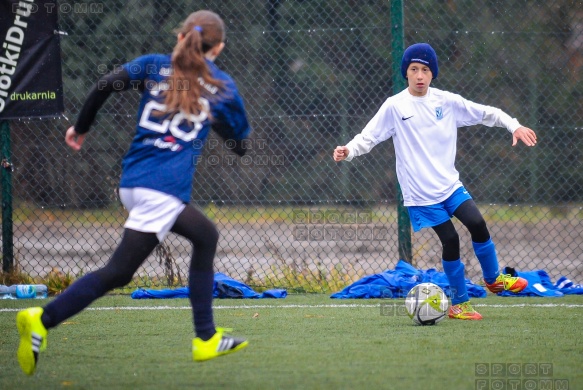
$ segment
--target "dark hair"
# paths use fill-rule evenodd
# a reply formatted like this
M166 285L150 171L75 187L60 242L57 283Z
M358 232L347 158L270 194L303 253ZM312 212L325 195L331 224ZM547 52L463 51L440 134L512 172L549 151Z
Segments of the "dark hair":
M225 32L224 23L220 16L211 11L202 10L190 14L179 29L174 32L183 36L175 46L172 55L172 72L167 81L169 88L164 93L167 112L174 113L181 111L185 113L187 117L191 114L199 114L203 109L198 99L204 94L202 84L216 86L220 91L224 86L222 82L212 77L206 63L204 55L211 49L225 40Z

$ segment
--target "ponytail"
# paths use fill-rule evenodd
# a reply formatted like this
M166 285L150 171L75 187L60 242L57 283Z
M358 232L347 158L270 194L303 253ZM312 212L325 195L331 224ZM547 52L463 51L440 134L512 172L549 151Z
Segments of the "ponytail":
M224 83L212 77L205 59L205 53L217 45L224 41L224 25L222 19L216 14L210 11L198 11L190 15L177 32L182 35L183 39L179 39L172 53L172 74L167 78L168 88L164 93L167 113L174 114L178 112L183 112L187 118L191 115L198 115L204 108L199 99L203 96L210 100L212 96L202 85L216 86L218 90L224 89Z

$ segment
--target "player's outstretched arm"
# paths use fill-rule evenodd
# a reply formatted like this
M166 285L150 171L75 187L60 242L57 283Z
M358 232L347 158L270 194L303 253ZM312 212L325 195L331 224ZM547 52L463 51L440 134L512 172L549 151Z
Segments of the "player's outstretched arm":
M97 113L112 92L117 92L123 90L128 90L132 85L139 87L140 84L132 84L128 73L124 68L120 68L101 77L89 92L78 117L75 125L70 127L66 132L65 138L66 144L76 151L80 150L85 139L85 135L89 130L95 118Z
M333 154L334 161L338 162L343 160L347 158L349 154L349 149L345 146L337 146Z
M513 134L513 141L512 146L515 146L520 139L524 144L528 146L532 146L536 145L537 137L535 133L532 129L522 126L516 130Z

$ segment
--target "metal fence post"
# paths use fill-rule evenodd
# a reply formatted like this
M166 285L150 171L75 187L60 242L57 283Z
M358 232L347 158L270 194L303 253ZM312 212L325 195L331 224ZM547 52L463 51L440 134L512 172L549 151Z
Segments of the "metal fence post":
M0 121L1 158L1 167L0 172L2 192L2 252L3 256L2 263L2 268L3 272L10 272L13 268L13 224L12 215L13 211L12 192L12 174L11 153L10 130L9 121Z
M403 54L404 48L404 23L403 0L391 0L391 20L392 32L391 37L392 59L392 70L393 92L395 94L400 92L404 86L400 70L400 60ZM409 215L406 209L403 205L403 198L399 183L397 181L397 201L398 223L398 246L400 259L412 263L412 255L411 232Z

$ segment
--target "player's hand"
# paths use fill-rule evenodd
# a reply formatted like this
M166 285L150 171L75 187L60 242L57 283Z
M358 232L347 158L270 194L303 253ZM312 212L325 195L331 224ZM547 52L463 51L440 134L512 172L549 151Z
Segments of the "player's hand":
M536 145L537 137L535 133L532 129L522 126L516 130L513 134L513 141L512 146L515 146L520 139L524 144L528 146L532 146Z
M349 154L349 149L345 146L337 146L333 154L334 161L338 162L343 160L347 158Z
M81 148L85 138L85 134L77 134L75 131L74 126L71 126L66 132L65 138L66 144L74 150L78 152Z

